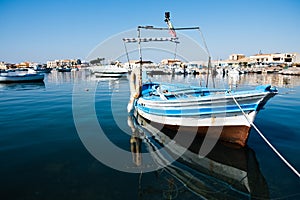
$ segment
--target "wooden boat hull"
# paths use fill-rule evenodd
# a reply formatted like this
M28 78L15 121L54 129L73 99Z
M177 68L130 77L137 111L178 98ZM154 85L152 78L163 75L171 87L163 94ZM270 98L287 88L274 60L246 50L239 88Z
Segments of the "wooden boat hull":
M213 139L215 139L240 145L241 146L245 146L247 142L248 136L249 136L250 124L246 125L241 124L239 125L230 124L218 125L212 126L214 125L206 126L201 125L195 126L184 126L165 124L163 120L159 123L154 121L149 120L150 124L155 127L160 128L164 127L164 129L168 129L173 132L177 132L179 131L184 134L189 135L192 137L196 134L201 137L203 137L207 136ZM149 118L143 116L146 116L140 112L135 112L135 116L139 115L145 119L145 120Z
M181 131L187 135L189 135L189 133L192 137L194 135L192 134L194 130L197 130L197 135L201 137L204 137L208 135L209 138L215 139L240 145L242 147L246 146L250 127L248 126L219 126L211 127L205 126L203 127L180 127L180 131ZM164 127L166 128L174 131L179 129L179 127L167 125Z

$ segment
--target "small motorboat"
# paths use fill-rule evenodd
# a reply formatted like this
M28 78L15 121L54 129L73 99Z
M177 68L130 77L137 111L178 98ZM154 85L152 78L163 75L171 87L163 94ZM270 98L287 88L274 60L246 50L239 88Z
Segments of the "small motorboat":
M102 77L106 78L110 77L111 78L118 78L124 76L128 73L128 70L124 68L116 66L117 65L106 65L104 66L96 66L90 67L91 72L95 74L96 77Z
M58 70L56 71L61 72L71 72L72 69L68 67L60 67L56 69Z
M44 74L39 73L35 73L27 72L27 73L15 71L10 71L12 72L8 72L0 73L0 82L2 83L6 83L23 82L42 82L44 79Z
M52 70L53 69L46 66L48 65L43 65L39 64L35 66L34 65L33 70L36 71L38 73L50 73Z

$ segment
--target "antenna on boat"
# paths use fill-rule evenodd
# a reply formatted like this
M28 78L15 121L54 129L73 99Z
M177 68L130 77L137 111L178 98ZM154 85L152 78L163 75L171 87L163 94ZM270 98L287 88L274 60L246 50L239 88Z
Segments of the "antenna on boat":
M202 32L200 28L201 27L196 27L178 28L174 28L170 20L170 12L165 12L165 20L163 20L167 23L169 31L169 32L173 37L177 37L175 30L186 30L197 29L199 32L203 42L205 50L208 56L207 76L206 83L206 89L208 86L210 72L209 72L211 68L212 71L211 62L211 56L208 49L207 45ZM177 44L176 42L175 52L175 56L174 60L176 58L177 50ZM213 80L213 70L211 73L212 78ZM213 81L213 87L215 87L214 80ZM161 28L160 30L162 30Z
M165 12L165 20L164 20L167 24L168 25L169 33L170 33L172 37L176 38L177 36L174 28L170 20L170 12Z
M164 20L167 24L169 29L169 33L173 36L172 37L176 38L177 36L174 28L170 20L170 12L165 12L165 20ZM174 58L174 60L176 59L177 55L177 47L179 42L175 42Z

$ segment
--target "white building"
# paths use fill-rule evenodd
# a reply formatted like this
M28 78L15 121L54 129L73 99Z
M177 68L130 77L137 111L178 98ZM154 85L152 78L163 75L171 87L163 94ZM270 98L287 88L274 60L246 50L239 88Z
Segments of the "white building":
M236 61L246 57L244 54L232 54L229 56L229 60L233 60Z
M279 65L290 65L288 66L295 65L300 65L300 54L298 53L272 53L270 54L257 54L247 57L243 54L231 54L227 60L215 61L213 61L214 65L217 66L225 67L230 66L234 67L243 66L250 66L248 65L255 66L259 66L264 67L262 66Z
M257 64L260 65L282 65L280 64L290 65L300 63L300 54L298 53L274 53L270 54L257 54L249 57Z
M0 69L7 69L7 68L4 62L1 61L0 64Z
M73 59L74 60L67 59L63 59L65 60L59 60L47 61L47 67L49 68L53 68L62 66L66 66L70 67L74 65L76 65L77 60Z
M247 65L248 63L252 63L252 59L251 59L247 57L243 54L231 54L230 56L229 54L229 59L225 60L215 61L213 61L214 66L229 67L227 66L237 67L243 65Z

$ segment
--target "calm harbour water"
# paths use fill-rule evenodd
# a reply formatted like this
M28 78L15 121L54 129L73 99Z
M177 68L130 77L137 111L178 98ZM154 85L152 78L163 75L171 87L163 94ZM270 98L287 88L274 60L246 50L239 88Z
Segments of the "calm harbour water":
M84 69L76 72L62 73L54 71L46 76L43 84L39 83L13 84L0 84L0 122L1 126L0 137L0 199L156 199L250 199L300 199L300 182L298 177L282 162L253 129L251 130L247 148L242 150L227 150L235 151L232 155L243 156L245 151L249 175L254 174L249 180L250 185L258 186L249 189L249 193L237 190L240 186L231 185L230 178L222 180L212 177L209 170L195 167L189 167L188 163L177 161L169 167L148 173L126 173L111 168L101 163L88 152L79 137L74 122L72 108L73 88L75 84L84 85L91 82L97 85L95 96L95 105L98 121L109 139L114 143L125 150L130 151L131 129L128 125L127 105L129 98L129 83L127 77L115 80L97 80ZM214 84L226 86L233 84L231 89L252 88L260 84L271 83L279 88L279 94L272 98L258 114L255 121L257 126L277 149L296 169L300 170L300 122L300 77L274 74L247 74L234 79L217 77ZM198 85L201 80L206 80L202 77L186 76L157 75L152 77L153 80L160 80ZM141 147L144 152L148 151L149 145L143 140ZM229 159L238 160L238 165L242 165L243 159L239 157ZM81 95L92 92L87 86ZM155 138L152 143L160 143ZM198 182L193 179L198 177ZM248 159L250 154L252 160Z

